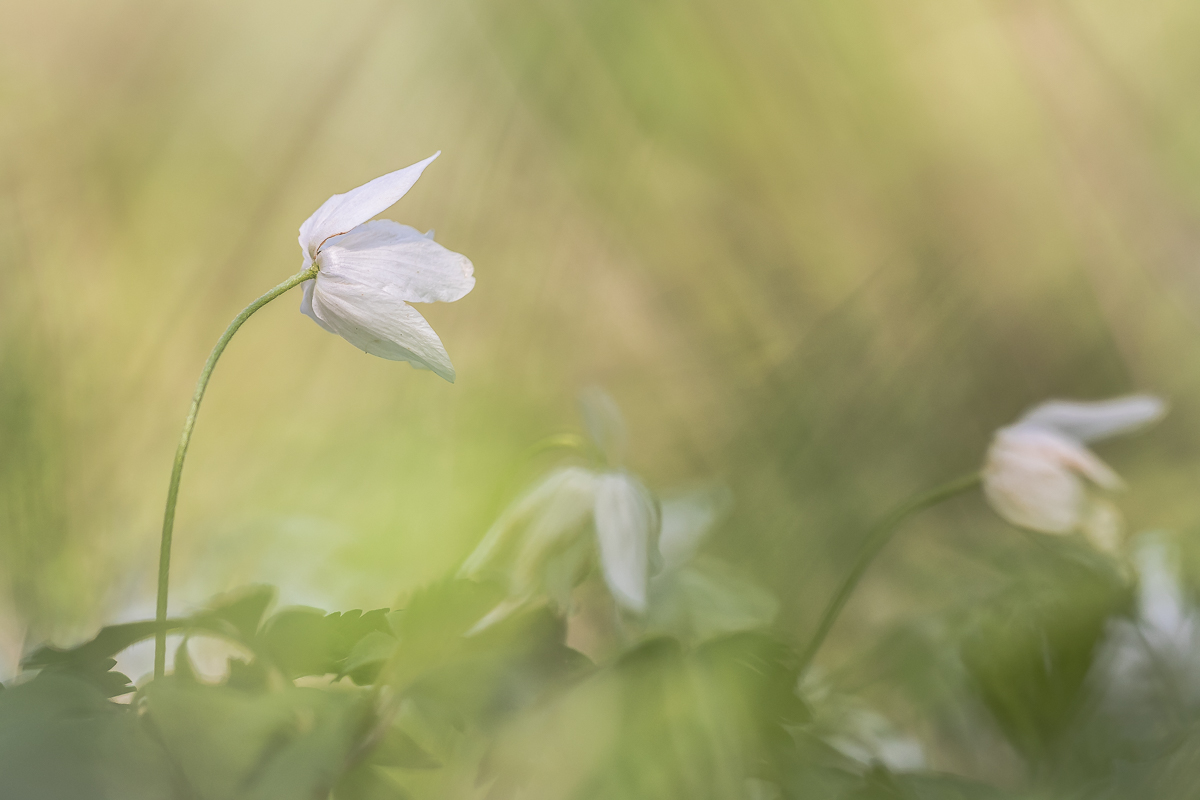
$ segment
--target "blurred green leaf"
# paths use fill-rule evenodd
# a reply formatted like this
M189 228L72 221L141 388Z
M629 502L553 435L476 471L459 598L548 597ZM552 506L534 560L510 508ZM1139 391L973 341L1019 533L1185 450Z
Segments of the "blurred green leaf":
M380 630L373 630L355 644L341 666L341 676L349 675L354 682L360 684L368 683L374 680L382 666L396 652L397 640L393 636Z
M191 617L170 619L165 623L168 631L194 628L251 642L263 612L274 597L274 588L259 586L234 593L219 599L214 606ZM154 620L146 620L103 627L92 639L71 648L57 648L49 645L39 648L22 662L23 668L34 669L71 663L90 665L100 659L111 658L134 644L153 637L158 626Z
M648 631L702 641L713 637L746 630L760 629L770 625L778 612L779 604L776 598L759 587L724 563L711 557L699 556L687 565L654 578L650 584L650 607L643 623Z
M270 679L270 674L267 667L257 659L250 662L237 658L230 658L228 662L229 674L225 685L229 688L247 692L255 692L264 691L269 687Z
M201 627L209 627L219 632L223 627L223 623L227 624L242 642L252 642L262 621L264 614L276 596L275 588L268 586L249 586L214 599L208 609L195 615L192 622Z
M565 626L562 620L547 609L539 609L510 617L470 637L459 636L453 644L440 652L441 661L420 679L410 684L410 693L460 727L471 725L489 728L510 715L536 702L591 667L589 659L565 645ZM404 662L408 654L402 641L397 660Z
M411 736L393 725L372 749L368 757L370 763L377 766L411 769L435 769L441 767L441 763L417 744Z
M84 663L112 657L135 643L154 636L157 626L154 621L142 621L103 627L93 639L75 647L62 649L47 645L40 648L24 660L22 665L26 668L33 669L72 662ZM179 620L171 620L167 622L169 629L176 629L184 623Z
M164 751L130 707L112 703L93 684L74 675L50 671L0 694L0 792L4 797L38 799L43 798L153 800L187 797Z
M389 673L381 678L402 691L428 671L447 661L471 645L466 634L504 597L503 591L494 585L467 580L446 579L415 592L403 609L390 613L387 618L390 628L399 641L397 657L389 666Z
M188 684L169 679L150 683L140 694L149 720L154 725L171 756L200 800L267 800L277 798L319 798L328 793L341 774L366 722L365 698L356 692L332 691L293 687L282 691L251 694L228 688Z
M383 609L363 613L359 610L328 614L316 609L296 607L282 610L267 620L258 636L257 645L286 676L293 678L308 675L336 674L342 671L342 665L362 639L373 632L382 632L388 629L387 611Z
M338 782L333 791L333 800L408 800L409 795L386 776L376 767L370 764L360 764L347 772Z
M1054 749L1078 715L1087 677L1109 618L1130 612L1133 599L1131 587L1111 564L1091 556L1075 558L1069 551L1044 560L1038 570L1020 578L1003 594L975 612L961 643L961 654L973 684L1010 742L1030 760L1039 763L1052 756Z

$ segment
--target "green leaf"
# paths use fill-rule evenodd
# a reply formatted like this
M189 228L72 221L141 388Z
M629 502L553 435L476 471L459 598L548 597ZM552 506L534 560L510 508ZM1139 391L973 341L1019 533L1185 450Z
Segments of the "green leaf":
M65 672L47 671L28 682L0 693L0 795L15 798L70 798L74 800L117 798L124 800L166 800L185 797L165 753L129 706L113 704L92 683Z
M1133 597L1130 586L1110 565L1095 560L1057 556L1044 563L1037 573L1015 583L1007 592L976 612L961 643L961 655L973 685L1011 743L1029 759L1037 763L1051 756L1056 745L1074 721L1083 699L1086 677L1092 665L1108 618L1130 612Z
M342 776L333 790L333 800L408 800L409 795L391 780L380 770L370 764L359 764Z
M340 776L365 726L367 704L361 693L297 688L254 694L219 686L190 685L169 680L150 683L141 694L147 717L199 800L274 800L278 798L316 798L328 793Z
M308 675L321 675L341 672L341 666L361 640L370 633L387 631L387 610L382 609L364 613L359 610L327 615L316 609L297 607L282 610L267 620L258 636L257 645L286 676L293 678Z
M22 666L28 669L34 669L74 662L91 663L114 656L137 642L153 637L157 628L155 621L142 621L103 627L92 640L72 648L62 649L51 646L41 647L23 661ZM179 620L171 620L167 623L169 628L178 628L183 623Z
M538 701L568 681L592 668L589 659L565 645L565 623L547 609L539 609L510 617L473 636L458 636L439 653L437 664L427 663L424 676L409 684L410 693L436 708L444 718L459 727L474 726L489 727ZM412 652L402 639L399 647L396 672L412 668L407 662Z
M393 767L408 769L436 769L442 766L440 762L418 745L408 734L393 725L371 751L367 760L376 766Z
M394 653L397 647L397 640L389 634L374 629L356 643L341 666L341 676L349 675L356 684L362 684L372 682L382 666Z
M214 599L208 610L198 613L193 619L193 623L201 627L210 627L218 632L233 633L240 640L247 643L252 642L259 628L266 610L274 600L276 593L275 588L268 586L250 586L226 594Z
M193 683L198 683L193 665L187 648L188 640L186 635L181 641L175 652L174 667L172 677L175 681Z
M170 619L165 624L168 632L194 628L251 642L263 612L275 595L272 587L252 587L220 598L213 607L192 617ZM157 629L156 621L148 620L104 626L91 640L71 648L59 648L47 645L40 648L21 662L25 669L35 669L70 663L94 664L99 660L113 657L134 644L153 637Z
M310 608L289 608L276 613L264 625L257 642L269 658L289 679L305 675L319 675L330 671L334 658L323 611Z
M226 681L225 685L230 688L246 692L262 692L268 689L270 682L270 674L266 666L257 659L248 663L242 659L230 658L228 663L229 667L229 676Z
M387 619L392 631L399 641L400 654L383 680L402 690L433 669L452 660L466 648L478 645L466 633L505 597L503 590L493 585L458 579L447 579L415 592L403 610L388 615Z

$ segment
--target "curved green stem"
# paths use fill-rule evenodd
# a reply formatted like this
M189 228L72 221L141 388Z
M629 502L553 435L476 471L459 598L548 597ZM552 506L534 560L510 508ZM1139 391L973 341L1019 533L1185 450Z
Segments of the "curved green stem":
M154 675L158 679L165 674L166 624L170 558L173 527L180 481L184 462L200 404L217 361L233 336L249 317L272 300L306 280L315 277L318 268L314 265L282 282L247 306L230 324L214 346L201 372L176 453L168 491L161 538L157 591Z
M850 571L840 585L827 606L817 629L803 655L801 662L801 673L807 670L855 588L872 561L889 541L904 521L920 512L973 488L980 483L981 477L979 473L973 473L953 480L929 491L915 496L898 506L870 530Z

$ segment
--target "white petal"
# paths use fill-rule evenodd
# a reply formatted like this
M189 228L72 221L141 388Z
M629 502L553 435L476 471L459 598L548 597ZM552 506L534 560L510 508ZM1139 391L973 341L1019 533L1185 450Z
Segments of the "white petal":
M343 280L331 280L322 272L317 276L311 298L311 309L316 319L363 351L389 360L408 361L415 367L429 369L450 382L454 382L455 372L440 339L422 316L400 298L372 287Z
M388 220L375 220L359 226L349 233L332 239L322 248L318 262L325 286L335 281L345 281L361 287L370 287L408 302L452 302L466 295L474 287L473 266L465 256L452 252L410 227Z
M599 476L596 489L595 521L604 578L617 603L628 610L641 613L646 607L646 595L652 550L656 551L660 525L659 514L655 500L637 479L624 472L612 472Z
M1107 488L1120 486L1119 477L1093 454L1075 441L1045 428L1022 424L999 430L989 450L983 474L985 496L997 512L1015 525L1047 533L1066 533L1074 530L1081 525L1086 493L1080 474Z
M1038 406L1022 417L1018 424L1030 424L1050 428L1072 438L1085 442L1097 440L1136 429L1159 419L1165 414L1166 406L1161 399L1148 395L1133 395L1105 401L1089 402L1051 401Z
M315 211L300 227L299 243L302 249L312 259L316 258L318 248L325 239L338 234L347 232L385 210L399 200L415 184L425 167L441 154L439 150L433 156L410 166L382 176L343 194L332 196Z
M616 467L620 465L623 459L627 436L623 417L618 406L611 396L601 388L593 386L582 391L579 400L581 412L587 430L590 437L604 456L609 466Z
M559 528L577 525L591 511L594 500L594 473L579 467L568 467L551 472L506 508L485 535L481 542L465 561L459 572L460 577L475 577L502 558L515 534L526 530L536 517L540 520L539 527Z
M661 533L658 548L662 556L664 572L679 568L692 559L704 538L713 525L728 509L732 501L731 493L724 486L712 489L703 489L663 500L661 510Z
M1142 536L1136 553L1136 562L1139 580L1139 605L1141 618L1152 628L1173 639L1185 630L1188 614L1187 603L1181 584L1176 560L1167 543L1161 536L1151 534Z
M575 467L561 470L553 490L531 517L525 531L510 575L513 593L520 594L547 589L542 584L543 573L548 561L582 537L596 500L597 476L589 470Z
M302 313L314 320L319 325L330 333L336 333L336 331L323 321L314 313L312 305L312 298L315 287L315 279L302 282L302 296L301 309Z

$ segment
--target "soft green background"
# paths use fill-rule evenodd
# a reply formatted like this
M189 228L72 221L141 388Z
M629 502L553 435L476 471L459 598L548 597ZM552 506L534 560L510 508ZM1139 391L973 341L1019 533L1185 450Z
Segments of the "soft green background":
M1101 448L1131 486L1119 499L1131 528L1190 528L1197 516L1200 373L1200 6L1179 0L1144 2L741 0L524 0L330 3L2 0L6 44L0 50L0 625L7 671L24 641L79 639L105 620L148 612L167 474L194 380L211 344L242 305L299 268L296 227L329 195L443 150L416 188L385 216L426 229L476 263L477 289L458 304L423 308L458 368L457 384L362 354L298 314L298 291L268 307L243 328L219 365L198 425L179 504L175 605L182 607L231 584L281 582L297 602L378 606L451 568L474 544L504 501L549 461L524 455L537 439L579 427L574 398L588 384L605 385L624 408L631 431L631 466L659 491L717 479L733 488L737 506L709 545L781 596L783 633L802 642L867 523L904 495L978 466L992 430L1047 396L1090 398L1148 389L1171 399L1171 417L1151 433ZM834 635L831 662L886 624L987 591L1005 554L1032 546L970 495L911 526L878 563Z

